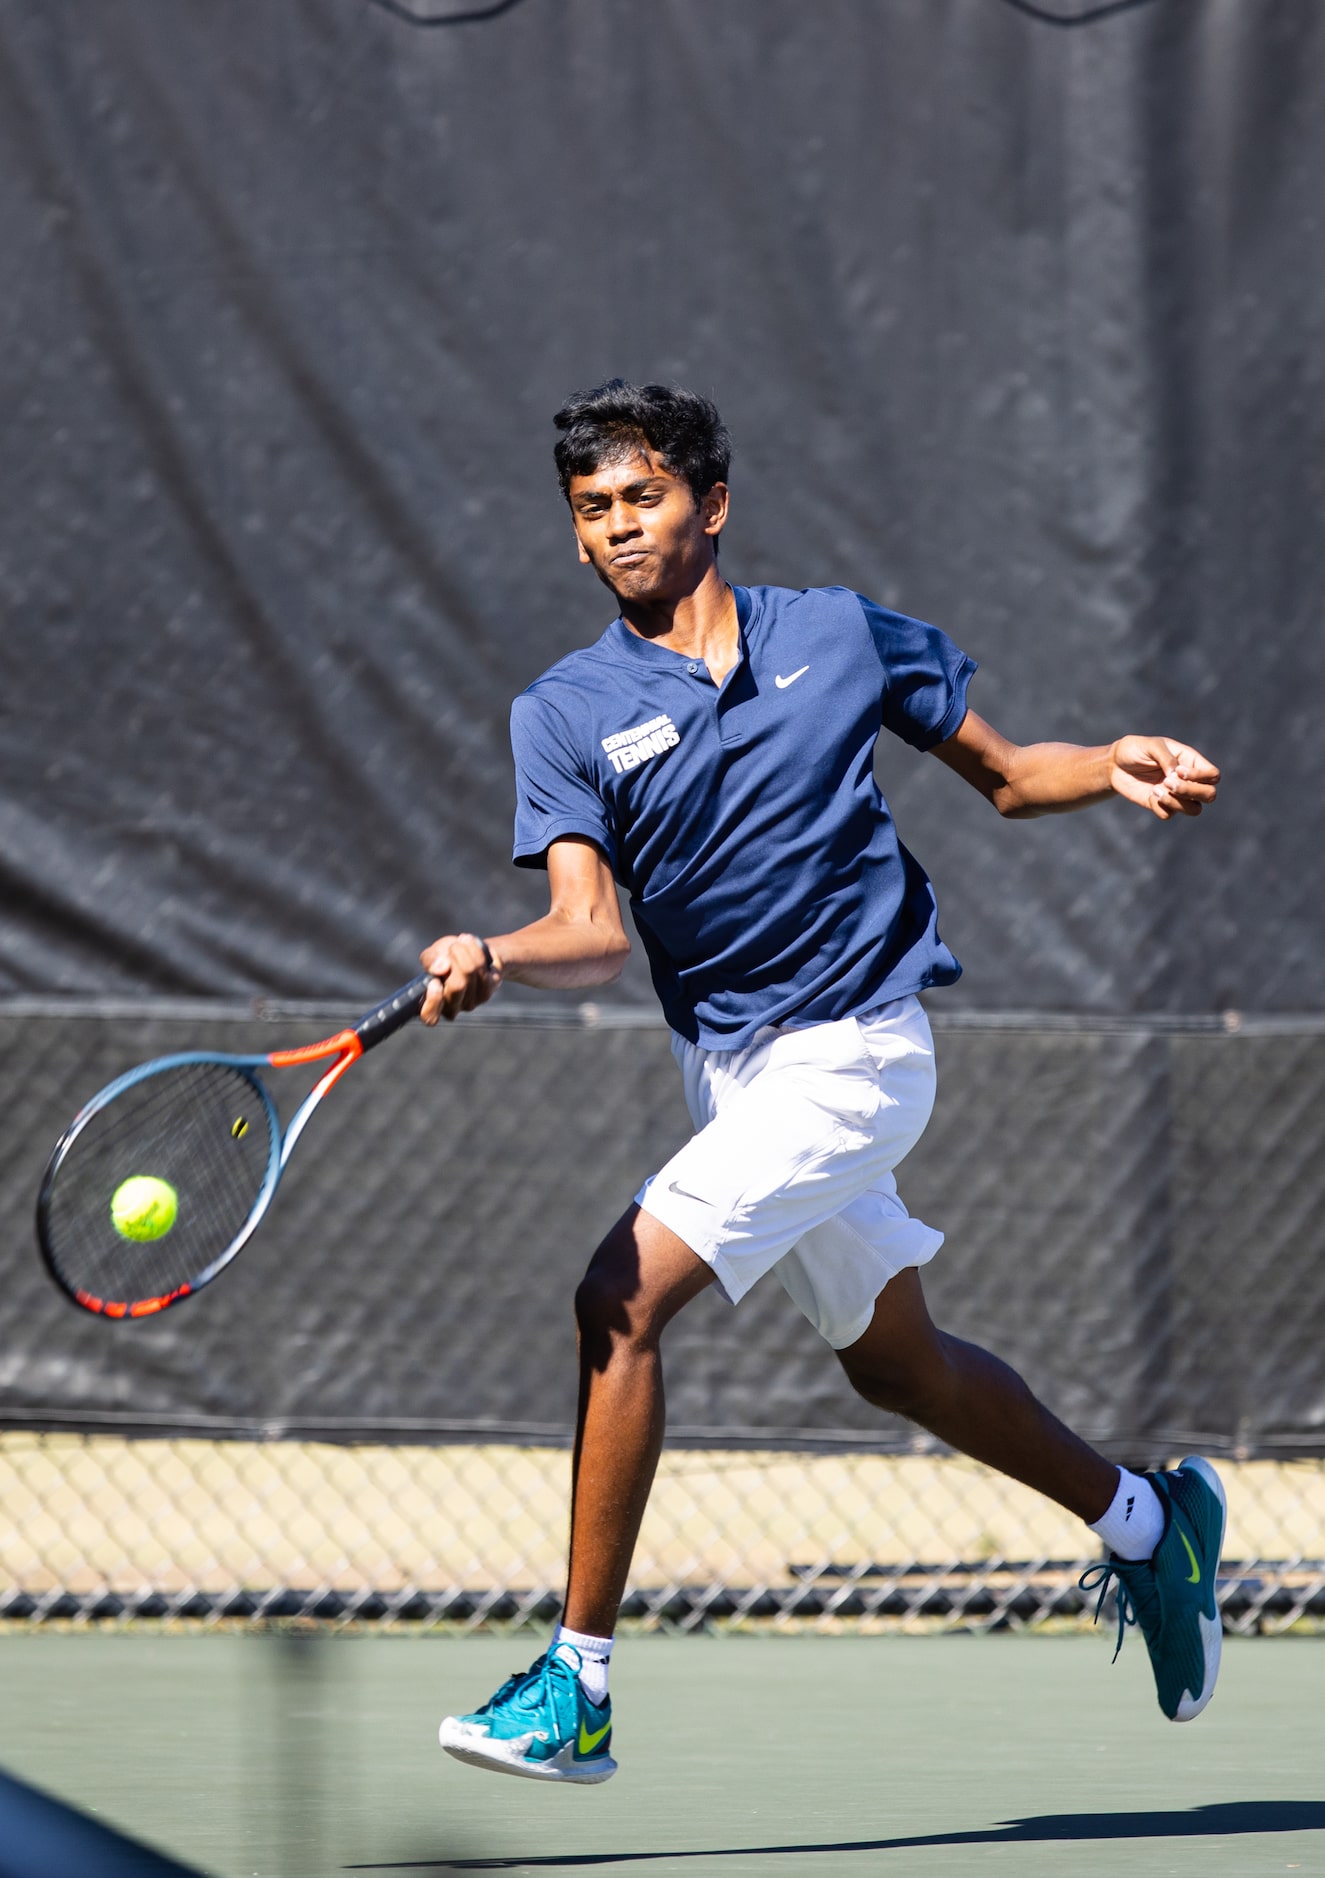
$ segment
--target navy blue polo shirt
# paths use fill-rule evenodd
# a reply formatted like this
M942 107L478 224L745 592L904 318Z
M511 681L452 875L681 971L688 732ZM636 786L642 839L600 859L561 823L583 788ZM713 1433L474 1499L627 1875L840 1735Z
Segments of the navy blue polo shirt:
M511 729L517 777L515 863L545 867L548 847L563 836L585 836L602 847L630 903L667 1021L684 1038L718 1050L740 1049L762 1025L830 1022L959 976L961 967L940 939L932 884L901 842L873 772L873 750L882 726L924 751L959 729L974 663L937 628L882 608L846 589L735 588L741 655L719 689L703 664L634 634L619 617L596 643L561 660L515 700Z

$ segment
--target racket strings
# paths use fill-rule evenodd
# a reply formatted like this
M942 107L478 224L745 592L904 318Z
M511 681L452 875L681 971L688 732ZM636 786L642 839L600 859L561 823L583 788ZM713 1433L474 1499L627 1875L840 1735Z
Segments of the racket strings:
M44 1197L42 1227L47 1253L66 1285L103 1301L129 1304L167 1296L199 1277L242 1233L263 1190L274 1144L268 1108L254 1079L232 1065L205 1062L156 1070L130 1085L92 1115L73 1136L53 1172ZM135 1236L144 1229L121 1208L118 1226L112 1204L126 1181L143 1177L168 1184L177 1199L176 1219L155 1237Z

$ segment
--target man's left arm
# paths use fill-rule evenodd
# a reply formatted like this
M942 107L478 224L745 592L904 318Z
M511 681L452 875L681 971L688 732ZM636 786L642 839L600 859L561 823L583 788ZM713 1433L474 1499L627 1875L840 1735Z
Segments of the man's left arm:
M1220 771L1188 744L1162 736L1127 735L1110 744L1092 747L1061 743L1012 744L975 713L968 710L958 731L932 750L938 757L988 799L1003 817L1020 818L1075 810L1118 795L1167 821L1176 815L1196 816L1215 798Z

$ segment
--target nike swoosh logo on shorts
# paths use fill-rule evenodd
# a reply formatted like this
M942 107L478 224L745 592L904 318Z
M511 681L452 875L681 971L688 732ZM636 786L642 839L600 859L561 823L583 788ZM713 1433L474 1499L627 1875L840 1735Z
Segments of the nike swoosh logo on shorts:
M775 683L779 689L784 689L790 686L801 676L810 669L807 663L789 676L775 675Z
M588 1755L610 1731L611 1721L592 1734L587 1733L583 1718L580 1719L579 1732L576 1750L577 1755L582 1756Z
M680 1187L673 1179L668 1184L668 1190L682 1197L688 1198L704 1205L710 1204L706 1199Z

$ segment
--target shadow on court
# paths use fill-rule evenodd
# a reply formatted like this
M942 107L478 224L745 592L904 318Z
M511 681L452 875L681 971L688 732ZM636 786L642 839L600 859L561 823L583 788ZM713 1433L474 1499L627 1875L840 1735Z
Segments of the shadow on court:
M1325 1831L1325 1800L1220 1802L1186 1810L1045 1815L1007 1822L984 1830L896 1838L681 1850L572 1853L538 1856L470 1857L347 1866L348 1870L389 1872L410 1870L473 1871L531 1868L582 1868L664 1860L899 1851L930 1847L987 1846L1244 1835L1282 1832Z
M195 1867L187 1867L114 1830L74 1808L6 1774L0 1773L0 1878L204 1878Z

